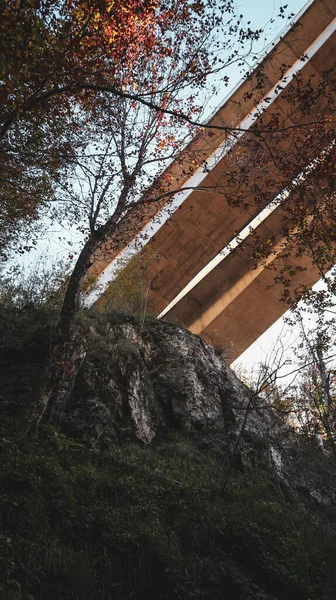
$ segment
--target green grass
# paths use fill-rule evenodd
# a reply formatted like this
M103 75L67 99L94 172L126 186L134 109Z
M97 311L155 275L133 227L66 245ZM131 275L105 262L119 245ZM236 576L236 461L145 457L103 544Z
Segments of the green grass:
M208 451L199 450L196 442L175 434L163 443L149 447L133 444L124 445L109 455L98 455L51 429L45 429L39 438L26 438L19 434L3 437L0 448L2 466L0 480L2 516L0 544L1 558L0 598L17 600L31 597L46 600L207 599L247 600L273 598L288 600L333 600L335 587L333 539L313 523L292 492L278 480L275 474L264 468L246 468L244 473L232 471L229 480L223 462Z

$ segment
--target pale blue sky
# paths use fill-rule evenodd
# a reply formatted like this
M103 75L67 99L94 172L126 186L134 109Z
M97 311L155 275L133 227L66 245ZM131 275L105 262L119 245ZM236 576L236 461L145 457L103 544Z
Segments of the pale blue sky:
M272 43L290 23L290 15L294 13L295 16L305 5L310 4L305 0L238 0L235 4L238 14L243 14L243 22L246 28L248 23L252 30L262 29L263 31L258 42L253 42L253 52L248 52L250 44L246 44L247 55L244 67L233 64L222 73L229 78L229 84L225 87L221 82L221 77L210 79L207 87L204 91L204 109L203 118L207 119L211 113L216 112L223 101L230 93L236 84L242 80L247 71L254 68L257 63L253 56L257 56L259 61ZM284 12L284 18L279 17L280 7L289 4ZM213 83L217 89L217 94L212 93L209 99L209 90Z
M291 13L298 13L306 3L306 1L300 0L239 0L236 4L246 20L251 20L252 26L256 27L260 27L278 14L279 14L279 7L288 4L285 14L287 15ZM285 20L280 20L280 22L285 23Z

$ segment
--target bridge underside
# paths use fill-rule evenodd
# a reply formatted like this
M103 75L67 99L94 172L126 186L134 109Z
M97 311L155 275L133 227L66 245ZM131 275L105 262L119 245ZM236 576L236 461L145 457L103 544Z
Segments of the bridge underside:
M310 131L303 126L329 115L334 108L321 93L307 111L306 97L297 95L298 79L302 90L309 87L315 90L326 83L335 91L336 33L332 32L309 60L300 67L300 75L279 88L277 95L256 122L259 129L278 128L284 133L269 138L267 144L256 146L251 136L244 135L204 178L200 187L189 194L180 207L162 226L146 245L145 252L154 257L147 274L151 284L148 300L149 309L157 314L165 309L192 279L266 206L292 182L325 147L326 137L321 136L321 142L308 143ZM181 322L192 331L201 335L210 342L231 347L232 361L237 357L286 311L287 305L279 300L283 294L283 286L274 284L274 270L269 267L280 269L286 259L282 253L281 237L284 224L280 206L257 230L262 241L272 236L274 248L272 257L256 265L251 259L251 246L248 241L243 243L212 270L163 317L168 320ZM328 0L316 0L302 16L299 23L276 46L249 80L242 84L212 119L213 124L238 126L241 121L281 78L285 70L295 63L318 38L324 35L336 18L336 3ZM312 286L321 276L308 255L295 259L295 266L303 269L291 278L290 288ZM198 146L200 165L220 143L225 143L225 134L221 131L209 137L206 131ZM107 257L99 256L92 273L99 273L122 249L111 245ZM149 217L137 215L138 223L147 222ZM263 86L255 84L259 79L262 72ZM285 169L281 156L287 157Z
M213 269L211 273L165 315L164 319L174 322L180 322L193 332L200 335L211 344L228 348L227 354L232 362L237 358L271 326L289 308L283 299L287 288L282 284L273 282L277 272L275 268L280 272L288 260L279 256L271 262L265 261L254 268L249 257L250 247L236 251ZM311 287L320 279L321 274L312 263L311 257L305 256L291 261L291 265L305 269L290 277L289 287L291 292L296 288Z

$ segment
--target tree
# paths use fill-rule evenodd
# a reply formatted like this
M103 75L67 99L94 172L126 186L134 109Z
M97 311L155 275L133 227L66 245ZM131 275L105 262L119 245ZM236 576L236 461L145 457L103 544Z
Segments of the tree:
M260 364L249 373L243 370L241 365L235 366L235 371L256 396L258 408L272 407L290 424L292 428L309 439L315 439L323 449L324 443L335 452L336 432L336 404L335 321L332 315L320 314L317 319L310 309L302 303L286 319L287 323L298 332L297 340L286 349L283 343L283 333L279 335L265 363Z
M166 109L178 113L184 110L189 117L193 114L188 100L197 89L203 88L210 73L221 70L239 55L237 47L230 46L233 37L242 45L246 37L253 39L258 33L242 29L240 18L235 16L231 0L210 0L204 1L174 0L164 3L159 0L11 0L2 5L0 31L1 52L0 125L0 175L1 183L0 242L5 245L9 235L13 238L22 220L31 221L39 216L39 208L54 199L55 179L66 176L67 170L76 161L76 151L88 149L95 123L100 123L102 114L118 99L127 99L157 112L161 117ZM222 53L224 48L226 52L225 60ZM220 29L222 36L216 36Z
M301 332L300 340L295 349L295 354L298 365L297 372L298 376L286 392L286 399L295 415L296 424L300 430L310 437L316 437L327 440L335 453L336 429L335 347L335 323L333 318L320 315L312 328L308 330L304 317L303 309L295 311L295 320L299 325Z
M31 420L37 422L48 406L49 417L57 419L62 413L71 384L81 357L73 337L73 324L82 283L95 254L107 238L116 237L122 226L133 228L137 204L154 202L167 193L165 186L160 190L153 185L156 175L163 171L168 161L176 157L182 143L199 131L194 122L202 115L203 100L200 95L209 76L218 73L234 61L240 60L240 49L245 41L257 38L259 33L242 27L241 17L235 15L231 0L218 1L152 0L105 1L51 0L18 2L14 0L5 7L1 33L6 49L3 70L2 107L0 141L6 171L13 174L9 182L4 172L4 223L13 227L24 217L35 218L41 206L52 206L51 216L58 220L71 219L86 237L68 284L61 313L57 339L36 400L32 401ZM17 164L21 164L19 176L14 177ZM168 172L161 181L168 181ZM221 81L228 83L225 74Z

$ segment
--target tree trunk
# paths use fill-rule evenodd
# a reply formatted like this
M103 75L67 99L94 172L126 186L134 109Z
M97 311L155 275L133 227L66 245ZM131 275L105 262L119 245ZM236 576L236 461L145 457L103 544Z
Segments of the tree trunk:
M81 288L83 280L91 264L92 257L99 244L99 240L95 237L92 236L86 243L79 256L74 269L70 277L63 303L58 327L61 337L65 340L70 336L75 317L79 307Z
M37 431L39 426L42 421L57 425L60 421L65 410L68 401L73 389L76 377L86 355L86 341L81 332L75 331L67 341L61 339L53 344L42 374L41 378L35 391L26 414L26 418L28 421L28 430L33 431Z
M79 304L82 282L91 264L92 257L100 242L98 238L92 236L86 243L79 256L74 269L71 275L64 299L56 334L56 338L51 348L41 379L29 405L26 415L29 431L36 431L43 420L53 424L59 424L74 386L75 379L86 354L86 341L82 334L74 329L74 323Z

